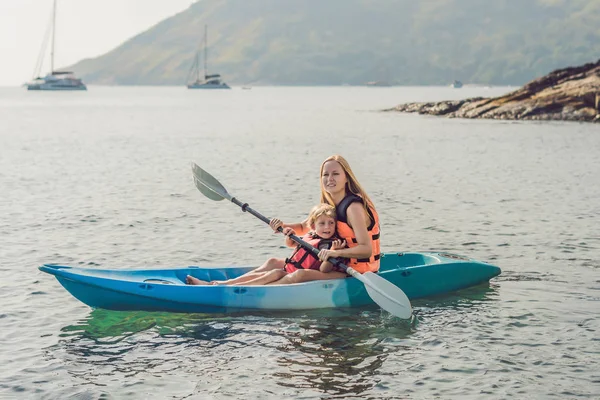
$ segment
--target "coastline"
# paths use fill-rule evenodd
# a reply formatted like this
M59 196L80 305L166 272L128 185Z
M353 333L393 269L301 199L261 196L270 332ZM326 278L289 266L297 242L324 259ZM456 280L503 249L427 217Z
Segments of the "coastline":
M556 70L545 76L534 80L514 91L502 96L490 98L480 97L438 102L421 102L405 103L382 111L390 111L415 113L453 118L519 120L539 120L591 122L600 123L600 60L577 67L572 67Z

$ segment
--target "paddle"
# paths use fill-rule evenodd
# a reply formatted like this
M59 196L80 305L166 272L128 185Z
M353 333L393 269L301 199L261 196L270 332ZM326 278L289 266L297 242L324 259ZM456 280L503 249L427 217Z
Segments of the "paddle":
M330 258L328 261L341 268L350 275L362 282L365 286L369 295L375 303L385 310L396 316L406 319L410 318L412 314L412 310L410 302L405 293L395 285L378 275L372 272L367 272L362 274L352 268L345 265L340 259L334 258ZM218 201L226 199L239 206L244 212L248 212L267 224L269 224L270 220L256 211L249 207L248 203L242 203L234 197L230 195L220 182L207 172L194 163L192 163L192 170L194 178L194 182L199 191L212 200ZM288 235L291 239L318 256L319 250L295 235ZM277 230L282 231L281 227Z

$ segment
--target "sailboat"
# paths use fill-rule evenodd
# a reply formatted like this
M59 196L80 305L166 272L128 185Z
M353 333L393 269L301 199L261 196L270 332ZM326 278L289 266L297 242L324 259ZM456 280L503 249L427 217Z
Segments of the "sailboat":
M231 89L226 83L222 81L220 74L208 74L207 59L208 59L207 42L207 27L205 24L204 47L203 45L204 53L204 79L201 79L200 72L200 48L196 53L195 59L188 75L187 81L189 82L191 77L195 76L195 81L187 84L188 89Z
M54 91L63 90L87 90L86 86L81 79L76 78L73 72L67 71L54 71L54 64L55 43L56 29L56 16L57 0L54 0L50 28L52 32L51 47L51 66L50 71L45 77L41 77L40 74L47 45L48 35L48 31L44 39L41 52L37 62L32 81L26 84L28 90L50 90Z

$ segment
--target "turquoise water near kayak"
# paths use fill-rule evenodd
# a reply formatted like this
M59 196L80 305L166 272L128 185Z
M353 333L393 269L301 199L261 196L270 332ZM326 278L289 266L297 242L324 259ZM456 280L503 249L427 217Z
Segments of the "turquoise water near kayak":
M537 398L600 398L600 321L600 125L501 121L467 121L376 111L402 102L499 95L511 89L471 87L313 88L268 87L205 93L172 87L90 87L88 93L30 93L19 88L0 88L0 287L0 398L273 398L474 399ZM500 265L503 274L486 284L441 297L414 301L415 319L407 323L371 307L357 309L239 315L177 314L92 310L69 295L54 278L36 270L44 263L110 268L138 268L198 265L258 265L268 257L289 255L279 236L232 204L207 200L194 188L188 163L194 161L218 178L231 193L265 215L299 221L318 200L318 168L323 159L334 152L346 157L378 207L382 223L382 248L387 251L445 250Z

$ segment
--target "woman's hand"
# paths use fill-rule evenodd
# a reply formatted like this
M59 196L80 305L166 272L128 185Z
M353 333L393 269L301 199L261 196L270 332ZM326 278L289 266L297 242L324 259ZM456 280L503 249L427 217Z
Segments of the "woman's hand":
M324 262L328 260L329 258L334 257L334 258L337 257L337 253L336 250L327 249L323 249L319 251L318 256L319 259Z
M269 225L275 232L276 233L278 232L279 228L282 228L284 224L283 223L282 221L276 218L274 218L270 220Z

